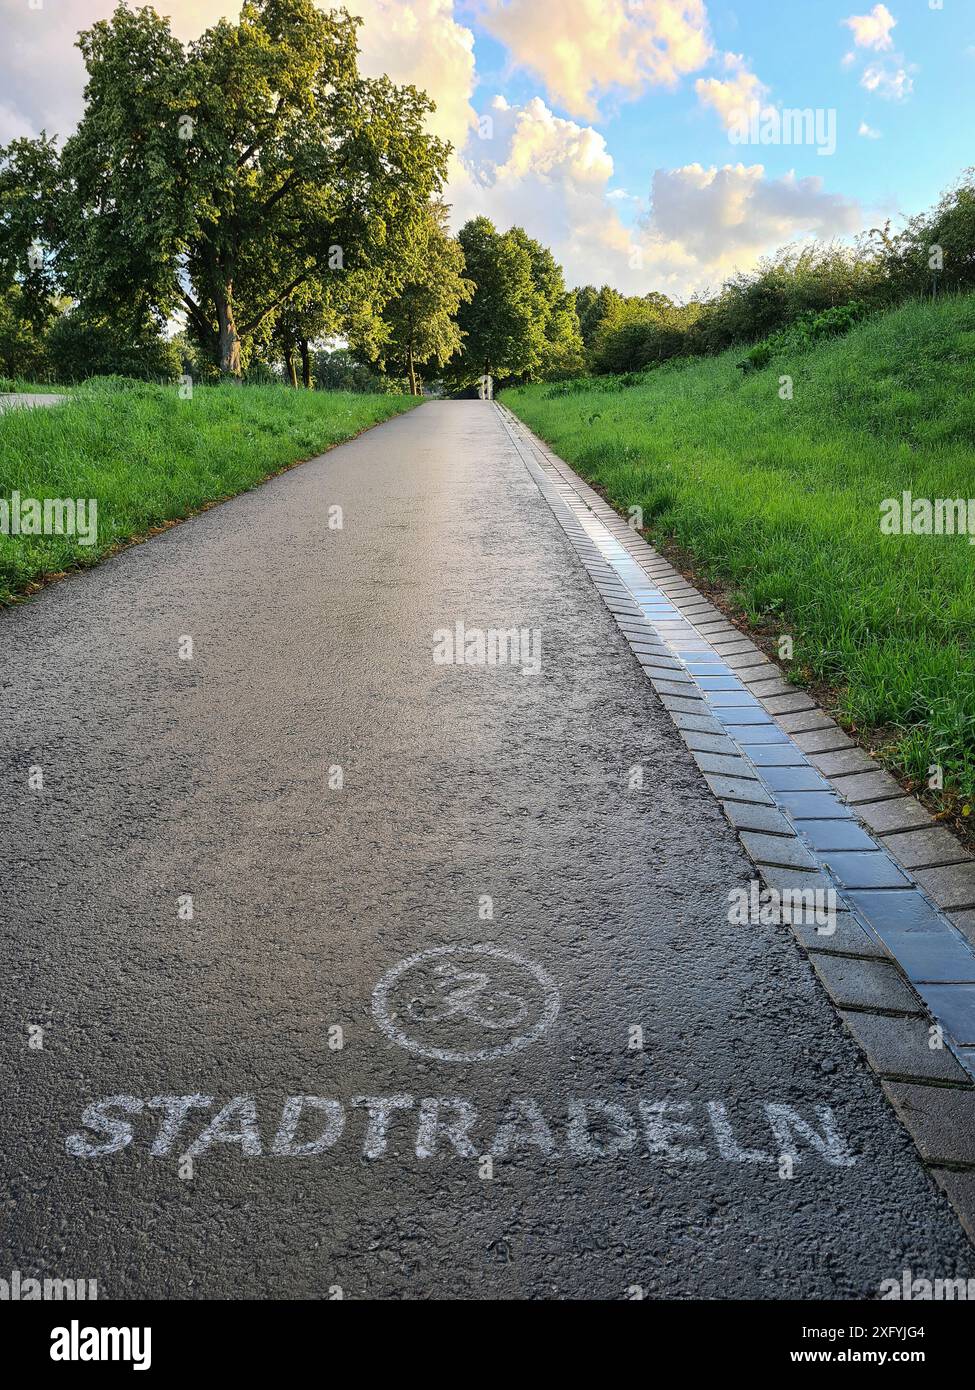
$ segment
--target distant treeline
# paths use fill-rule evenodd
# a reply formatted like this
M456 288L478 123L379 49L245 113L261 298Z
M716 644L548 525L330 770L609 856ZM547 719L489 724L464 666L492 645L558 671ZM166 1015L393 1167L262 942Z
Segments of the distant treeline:
M593 373L641 372L673 357L715 354L734 346L758 344L792 328L812 337L841 331L868 311L889 307L919 296L975 290L975 171L970 170L931 212L918 216L897 233L889 225L866 232L853 246L833 242L784 248L753 271L733 276L718 293L677 304L659 293L627 297L608 286L577 289L575 297L588 365Z
M810 333L835 332L864 312L915 296L971 289L975 280L975 186L971 173L931 212L897 232L874 228L852 247L834 244L787 248L752 272L734 276L717 294L679 303L658 292L626 297L609 286L569 290L553 253L517 226L501 232L485 217L474 218L452 237L443 197L450 148L425 129L433 105L422 92L358 72L357 21L342 10L324 12L311 0L252 0L237 22L221 21L184 46L157 12L120 3L112 16L78 35L89 78L79 128L62 141L45 133L0 147L0 374L11 380L71 382L99 374L170 380L287 382L296 387L341 385L361 391L421 390L424 379L461 391L487 373L502 385L603 373L639 372L677 356L716 353L734 344L756 344L797 324Z

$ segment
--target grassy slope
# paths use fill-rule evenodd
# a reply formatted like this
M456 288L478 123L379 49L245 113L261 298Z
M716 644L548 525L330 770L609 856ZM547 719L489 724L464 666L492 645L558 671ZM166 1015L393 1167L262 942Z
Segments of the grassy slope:
M16 488L23 497L96 498L98 502L98 545L81 546L70 537L0 537L0 604L44 577L78 565L89 565L121 542L249 488L290 463L313 456L416 404L407 396L292 391L278 387L197 388L191 400L180 400L175 388L144 386L131 390L78 390L63 407L9 411L0 415L0 497L8 499Z
M928 765L939 762L965 801L975 798L975 550L964 537L890 537L879 533L880 501L908 489L918 497L975 497L975 297L908 306L868 321L843 338L785 358L745 378L736 366L743 353L666 366L625 389L614 378L505 392L504 402L620 509L642 505L648 535L659 544L674 543L704 577L730 588L732 604L768 633L794 635L793 680L827 682L850 725L867 735L881 733L886 760L912 778L926 779ZM794 400L779 399L780 375L794 377Z

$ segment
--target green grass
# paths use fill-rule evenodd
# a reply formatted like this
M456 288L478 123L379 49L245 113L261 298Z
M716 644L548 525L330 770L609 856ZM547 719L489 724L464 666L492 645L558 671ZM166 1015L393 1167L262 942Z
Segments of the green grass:
M744 353L673 363L638 378L605 378L506 391L504 402L623 512L640 505L650 539L685 556L698 574L724 588L733 606L766 635L791 634L795 640L792 679L830 686L845 721L869 741L881 742L887 762L910 778L927 780L928 766L940 763L953 790L967 805L975 796L975 548L963 537L885 536L879 530L880 501L909 489L916 497L975 497L975 297L919 303L870 319L841 339L776 356L765 369L743 375L737 366ZM787 373L794 379L794 399L779 399L779 378Z
M15 490L24 498L95 498L98 504L97 544L88 548L72 536L0 536L0 605L46 578L77 566L91 565L122 542L252 487L289 464L313 456L418 403L407 396L295 391L281 387L196 387L191 400L180 400L175 387L138 385L126 390L96 383L73 390L66 404L52 408L11 410L0 415L0 498L8 501Z

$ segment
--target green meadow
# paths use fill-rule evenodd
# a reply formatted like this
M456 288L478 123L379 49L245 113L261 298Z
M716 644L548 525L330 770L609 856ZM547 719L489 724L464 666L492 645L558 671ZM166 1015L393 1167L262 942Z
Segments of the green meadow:
M648 539L718 589L742 623L774 645L778 635L792 635L795 655L785 669L797 684L814 684L844 722L900 773L923 784L933 763L944 768L947 804L966 815L975 795L975 548L964 535L891 535L881 533L881 502L909 491L917 498L975 498L975 296L917 302L865 320L840 339L778 346L767 364L755 370L741 349L708 359L679 359L638 376L596 378L506 390L503 401L622 512L639 505Z
M191 399L181 399L176 388L105 379L71 390L63 406L9 410L0 415L0 500L9 500L15 491L23 498L97 499L97 541L89 547L71 535L19 536L0 534L0 605L46 578L75 567L90 565L123 542L249 488L296 461L310 458L419 403L407 396L295 390L277 386L196 387Z

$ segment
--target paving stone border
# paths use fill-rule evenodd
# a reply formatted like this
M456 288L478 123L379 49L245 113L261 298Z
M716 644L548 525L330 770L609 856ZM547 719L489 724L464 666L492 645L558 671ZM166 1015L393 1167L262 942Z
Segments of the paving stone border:
M805 693L787 681L781 670L502 404L495 403L512 443L548 502L753 862L765 888L833 891L837 908L834 933L824 934L810 921L790 926L930 1170L975 1242L975 860Z

